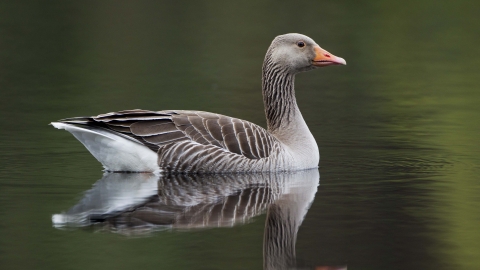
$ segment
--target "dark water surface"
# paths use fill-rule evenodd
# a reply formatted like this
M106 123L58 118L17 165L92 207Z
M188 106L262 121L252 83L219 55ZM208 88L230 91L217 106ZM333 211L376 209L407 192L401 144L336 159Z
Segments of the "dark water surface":
M480 77L479 1L408 1L278 1L230 3L210 1L164 3L139 1L92 2L76 1L1 1L0 6L0 214L0 269L280 269L287 264L302 269L327 269L321 266L341 266L345 269L480 269ZM312 37L324 48L347 60L348 66L326 68L296 76L296 89L299 106L320 148L321 156L319 171L286 175L221 177L178 179L126 175L102 176L100 164L67 132L55 130L47 123L66 117L97 114L124 109L190 109L210 111L245 119L265 126L260 86L260 74L264 53L275 35L298 31ZM295 235L272 229L272 224L287 228L299 228L294 251ZM246 198L254 198L253 194L261 194L265 199L250 207L242 206ZM285 243L283 248L271 249L269 243ZM153 210L165 213L153 221ZM58 224L69 220L70 227ZM92 218L100 224L88 225Z

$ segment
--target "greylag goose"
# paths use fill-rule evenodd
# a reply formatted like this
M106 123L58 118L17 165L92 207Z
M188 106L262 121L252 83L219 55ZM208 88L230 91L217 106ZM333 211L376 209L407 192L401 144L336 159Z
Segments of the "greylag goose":
M302 116L295 100L294 81L295 74L321 67L332 65L346 65L345 60L335 56L323 49L312 39L304 35L292 33L278 36L273 40L267 51L262 68L262 90L267 122L267 130L248 121L213 113L198 111L172 110L164 111L128 110L103 114L97 116L69 118L50 123L55 127L71 132L109 172L163 172L186 173L215 173L292 171L318 167L319 153L317 144Z

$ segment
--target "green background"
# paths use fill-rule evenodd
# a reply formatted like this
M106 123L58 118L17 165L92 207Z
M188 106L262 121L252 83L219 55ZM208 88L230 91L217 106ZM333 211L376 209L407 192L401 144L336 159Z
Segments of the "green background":
M299 232L296 251L298 261L310 265L348 265L348 269L480 269L480 105L480 33L480 1L361 1L324 1L1 1L0 6L0 253L0 269L262 269L263 214L247 225L190 232L162 231L148 237L132 238L108 232L97 233L92 228L59 230L52 227L51 215L70 209L102 174L100 164L69 134L47 125L51 121L72 116L91 115L125 109L187 109L217 112L265 125L260 87L262 61L270 42L276 35L292 32L307 34L328 51L346 59L348 66L326 68L296 76L296 90L299 106L320 148L320 188Z

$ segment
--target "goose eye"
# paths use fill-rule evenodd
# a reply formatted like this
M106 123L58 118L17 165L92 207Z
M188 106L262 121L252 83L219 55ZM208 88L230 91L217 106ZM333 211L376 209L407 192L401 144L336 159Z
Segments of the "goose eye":
M297 41L297 46L301 48L305 46L305 43L303 41L299 41L298 43Z

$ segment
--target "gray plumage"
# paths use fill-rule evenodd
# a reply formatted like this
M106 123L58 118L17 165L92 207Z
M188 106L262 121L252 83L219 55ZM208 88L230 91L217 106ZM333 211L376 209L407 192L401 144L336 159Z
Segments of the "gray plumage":
M247 121L218 114L199 111L185 111L181 110L165 111L130 110L103 114L97 116L71 118L52 123L55 127L68 130L84 144L87 148L104 166L109 171L158 171L180 173L270 172L275 171L289 171L312 168L318 165L319 158L318 147L302 116L295 100L294 83L294 74L329 64L344 63L344 59L328 62L318 60L320 47L308 37L298 34L289 34L276 37L267 52L263 67L262 86L268 130Z

